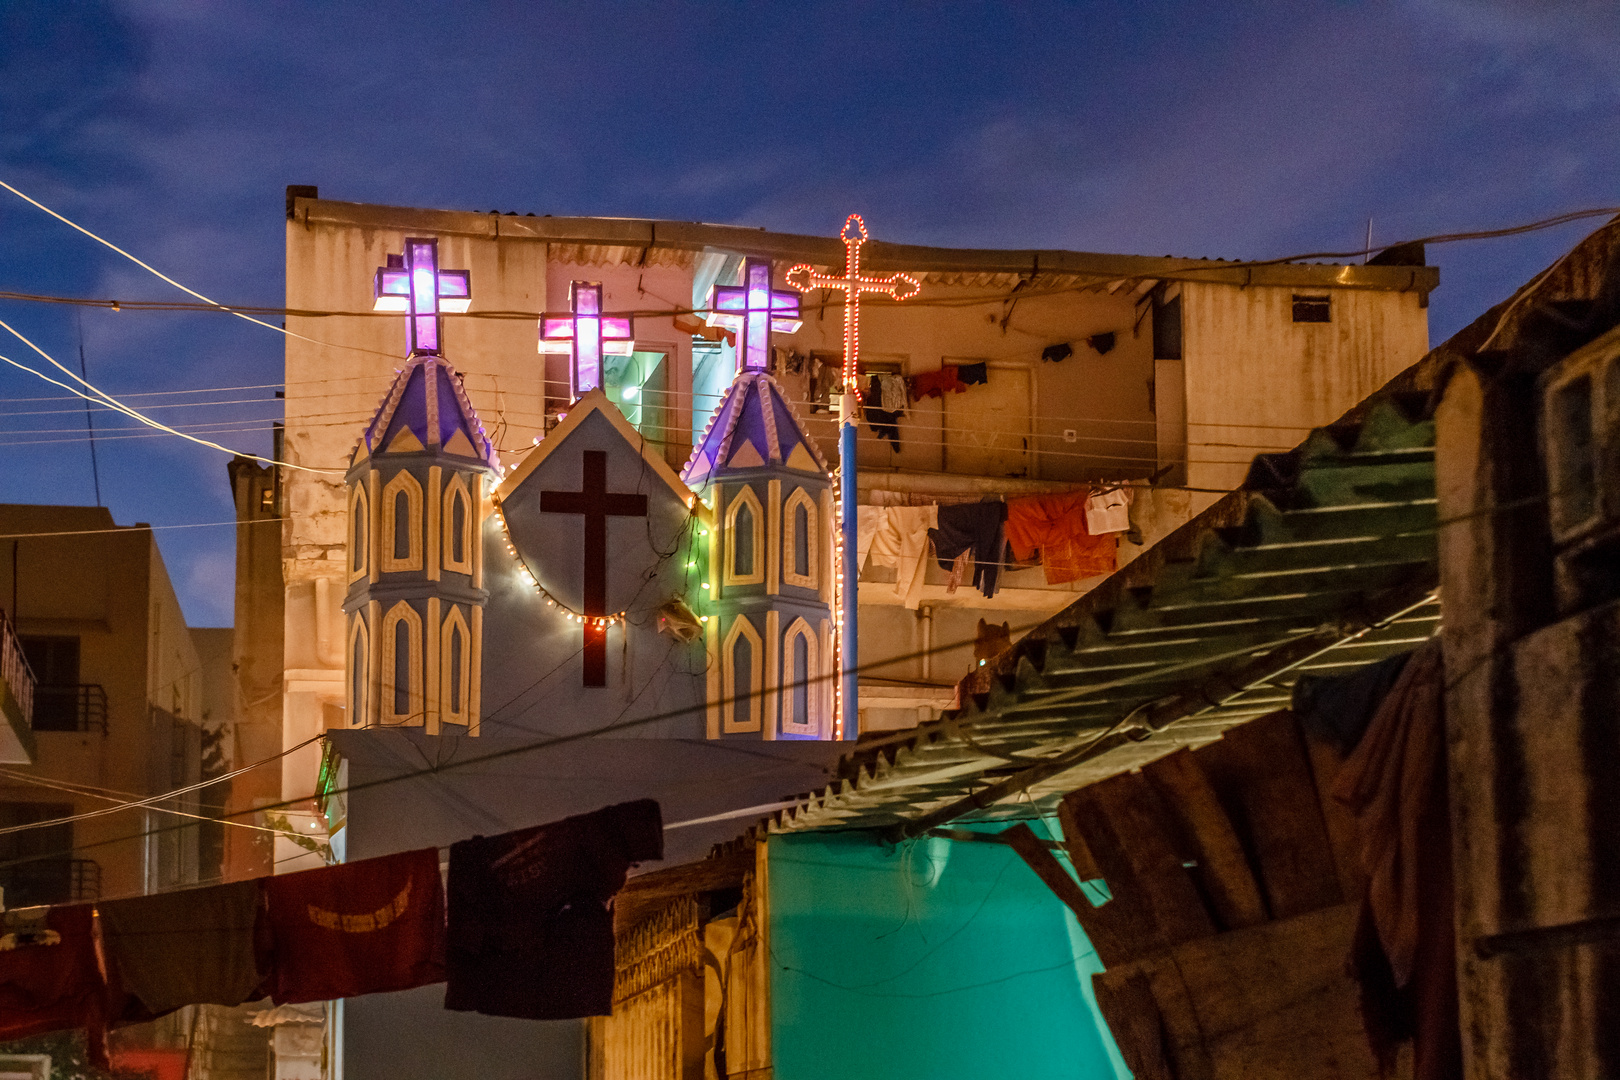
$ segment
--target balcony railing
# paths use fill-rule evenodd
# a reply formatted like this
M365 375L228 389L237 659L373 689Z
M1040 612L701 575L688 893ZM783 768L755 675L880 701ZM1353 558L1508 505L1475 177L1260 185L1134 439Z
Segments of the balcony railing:
M99 732L105 735L107 728L107 698L104 688L97 684L79 684L64 686L41 685L34 689L33 730L57 732Z
M4 890L4 903L7 908L100 900L101 896L101 866L93 859L42 859L22 863L0 870L0 889Z
M18 704L24 725L32 722L35 679L12 626L4 612L0 612L0 677L10 689L11 695Z

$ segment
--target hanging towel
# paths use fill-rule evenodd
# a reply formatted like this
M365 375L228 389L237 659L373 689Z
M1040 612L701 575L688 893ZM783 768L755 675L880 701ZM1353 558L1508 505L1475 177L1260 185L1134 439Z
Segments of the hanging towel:
M957 558L965 552L971 552L975 563L973 583L987 598L995 596L1005 541L1004 525L1008 504L998 500L938 506L938 527L929 531L941 568L951 572Z
M960 393L966 390L968 386L959 378L959 369L954 365L947 365L936 371L923 373L913 376L909 381L910 397L914 402L927 397L941 398L945 393Z
M277 1004L308 1002L412 988L444 980L444 905L437 848L425 849L263 879L267 904L260 932L260 965L268 975L272 1000Z
M123 991L134 996L150 1016L159 1016L186 1005L213 1004L233 1006L263 996L255 954L254 934L262 894L259 880L112 901L98 905L108 957Z
M1091 535L1086 528L1085 505L1089 496L1089 488L1075 492L1021 497L1008 500L1006 534L1013 556L1020 561L1026 561L1039 551L1048 584L1058 584L1115 571L1117 563L1117 543L1114 534Z
M900 506L863 508L878 511L877 524L868 543L871 560L874 566L886 566L895 570L897 579L894 588L896 596L905 607L915 609L919 606L926 572L930 531L939 521L940 507L933 505L917 507Z
M959 380L966 385L976 385L988 383L987 364L983 362L961 365L957 369Z
M1126 532L1131 528L1129 510L1134 498L1134 488L1122 486L1098 491L1087 499L1085 511L1087 531L1094 537L1107 533Z
M904 413L908 404L906 382L897 374L883 374L880 379L881 396L881 405L884 411L896 414Z
M21 908L0 913L0 1040L18 1039L58 1030L82 1027L104 1029L108 994L97 960L93 932L93 906L81 905ZM92 1037L92 1053L105 1045Z
M633 863L663 857L661 810L654 800L638 800L529 829L457 842L450 850L447 1009L526 1019L568 1019L611 1014L614 976L614 936L611 903Z

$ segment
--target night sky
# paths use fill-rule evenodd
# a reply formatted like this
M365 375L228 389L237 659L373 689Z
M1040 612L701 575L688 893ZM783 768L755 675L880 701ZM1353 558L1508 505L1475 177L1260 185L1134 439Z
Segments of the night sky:
M325 198L440 208L699 220L830 235L852 209L864 213L878 238L909 243L1254 258L1360 246L1371 216L1376 241L1517 224L1572 209L1620 204L1620 4L1436 0L1381 3L1124 3L711 5L394 3L0 0L0 177L216 300L267 306L283 302L284 186L315 183ZM0 300L0 317L76 368L81 331L90 380L169 422L213 428L218 442L267 453L283 350L280 335L224 315L117 313ZM94 503L83 403L19 370L0 368L0 502ZM101 494L119 523L186 524L232 517L224 456L165 436L100 440ZM0 290L115 299L190 299L0 189ZM1518 238L1430 249L1443 278L1431 306L1431 339L1437 344L1597 226L1594 221ZM193 625L228 625L232 615L233 529L160 531L166 561ZM3 330L0 355L44 364ZM97 431L129 435L132 422L101 413Z

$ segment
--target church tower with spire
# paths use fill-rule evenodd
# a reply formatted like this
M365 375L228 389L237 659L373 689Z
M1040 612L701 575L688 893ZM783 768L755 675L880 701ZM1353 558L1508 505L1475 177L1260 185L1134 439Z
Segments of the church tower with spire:
M682 478L711 505L715 526L710 535L707 643L709 655L708 732L709 738L826 739L834 738L835 637L832 619L832 494L829 468L776 381L764 370L744 369L735 377L683 471Z
M393 256L377 275L378 308L407 311L411 352L353 452L346 478L349 511L346 616L346 709L351 727L412 726L436 735L446 723L478 734L484 616L488 593L483 584L483 526L488 487L499 471L497 456L464 390L460 376L442 355L440 310L469 295L466 272L438 271L436 241L408 238L403 256Z

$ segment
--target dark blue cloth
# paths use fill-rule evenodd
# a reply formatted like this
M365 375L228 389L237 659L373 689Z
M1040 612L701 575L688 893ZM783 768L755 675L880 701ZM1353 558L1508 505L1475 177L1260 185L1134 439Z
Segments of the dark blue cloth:
M970 551L975 562L973 583L987 598L995 596L1001 566L1004 561L1006 506L1004 501L998 499L976 503L941 505L938 509L938 527L928 531L942 568L949 570L958 556L965 551Z

